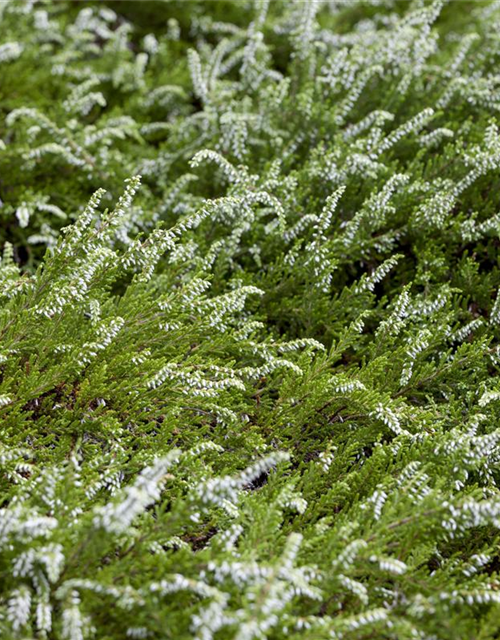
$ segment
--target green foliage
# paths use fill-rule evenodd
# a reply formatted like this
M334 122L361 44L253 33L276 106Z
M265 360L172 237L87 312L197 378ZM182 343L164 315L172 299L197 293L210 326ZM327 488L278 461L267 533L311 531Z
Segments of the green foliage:
M500 635L500 428L500 301L499 238L500 148L499 113L500 9L497 2L213 0L75 3L13 0L0 6L0 246L0 635L5 639L169 638L176 640L346 639L492 640Z

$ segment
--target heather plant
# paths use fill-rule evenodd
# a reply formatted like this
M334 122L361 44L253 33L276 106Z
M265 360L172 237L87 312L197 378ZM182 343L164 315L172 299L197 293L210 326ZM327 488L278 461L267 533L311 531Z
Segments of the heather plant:
M300 1L14 2L0 7L0 178L2 259L0 265L0 627L2 637L83 640L87 638L165 638L193 640L366 639L494 639L500 632L499 366L500 276L498 267L500 162L498 79L500 10L497 2Z

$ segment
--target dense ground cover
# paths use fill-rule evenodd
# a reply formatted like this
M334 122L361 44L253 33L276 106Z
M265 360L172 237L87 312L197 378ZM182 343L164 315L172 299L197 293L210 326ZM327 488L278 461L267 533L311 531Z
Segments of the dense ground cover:
M486 640L499 637L500 295L500 130L500 4L492 2L216 0L103 2L5 2L0 4L0 366L0 632L1 638L235 640L300 638Z

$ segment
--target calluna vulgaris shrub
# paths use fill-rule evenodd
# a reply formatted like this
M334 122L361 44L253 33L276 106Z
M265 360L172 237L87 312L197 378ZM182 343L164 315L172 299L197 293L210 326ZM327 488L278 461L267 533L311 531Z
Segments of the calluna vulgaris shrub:
M333 640L488 640L500 637L500 129L500 6L498 2L370 0L188 0L93 2L16 0L0 4L0 406L0 637L10 639Z

